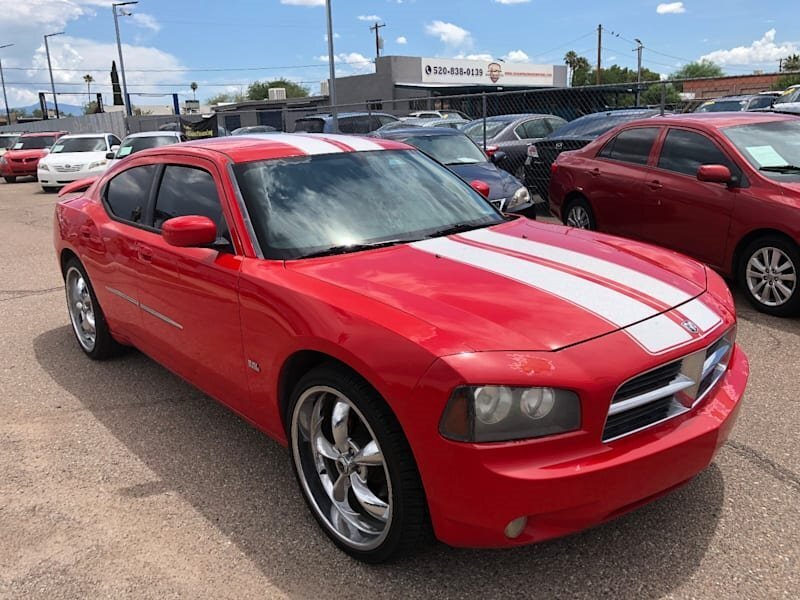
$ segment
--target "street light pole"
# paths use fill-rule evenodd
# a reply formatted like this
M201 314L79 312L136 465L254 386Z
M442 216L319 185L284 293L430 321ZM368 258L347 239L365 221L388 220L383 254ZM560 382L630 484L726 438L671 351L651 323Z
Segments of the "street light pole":
M120 63L120 70L122 79L123 95L123 102L125 106L127 115L132 117L132 107L131 109L127 88L125 72L118 20L118 15L117 8L123 6L137 4L139 0L131 0L131 1L112 3L112 11L114 16L114 20L116 35L116 41L118 49L118 55ZM123 16L128 14L123 11Z
M53 96L56 119L60 119L60 115L58 107L57 99L53 76L50 56L49 49L48 38L51 37L64 34L64 31L50 34L45 34L44 37L48 67L51 84L51 88ZM45 101L44 109L47 110L47 106Z
M327 26L328 48L329 72L329 101L331 105L332 126L334 131L338 133L338 117L336 105L335 76L333 33L331 5L331 0L326 0Z
M7 125L11 125L11 120L10 111L7 98L5 85L2 67L2 62L0 59L0 82L2 85L3 96L5 109L7 117ZM12 46L15 44L7 44L0 46L0 49L7 48Z
M640 39L634 37L634 40L637 44L637 78L636 101L636 106L638 107L640 103L641 82L642 76L642 57L643 45Z

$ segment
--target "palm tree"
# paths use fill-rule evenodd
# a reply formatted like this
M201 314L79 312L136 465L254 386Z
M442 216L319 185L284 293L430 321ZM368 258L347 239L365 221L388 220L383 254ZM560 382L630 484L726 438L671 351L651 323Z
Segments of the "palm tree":
M193 81L190 85L190 89L192 90L193 94L193 100L196 99L196 90L198 89L198 85L197 83Z
M787 71L796 71L800 70L800 55L797 54L793 54L784 59L782 65L782 70Z
M91 84L94 80L93 76L91 74L88 74L84 75L83 79L87 84L87 95L91 97L91 92L90 88Z

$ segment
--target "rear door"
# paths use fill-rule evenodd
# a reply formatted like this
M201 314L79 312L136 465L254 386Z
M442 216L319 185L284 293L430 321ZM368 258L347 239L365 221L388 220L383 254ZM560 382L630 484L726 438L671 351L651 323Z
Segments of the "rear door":
M659 127L632 127L624 130L608 141L593 160L587 161L583 167L585 175L582 179L585 183L584 191L594 211L599 230L633 238L641 236L641 221L643 214L643 204L646 200L644 182L653 148L660 131Z
M706 164L721 164L727 166L733 175L741 181L742 171L717 142L703 132L681 128L671 127L667 131L660 148L655 166L645 183L647 213L643 218L642 234L643 238L656 244L671 248L710 264L720 266L724 257L732 211L740 188L697 180L697 172L700 166Z

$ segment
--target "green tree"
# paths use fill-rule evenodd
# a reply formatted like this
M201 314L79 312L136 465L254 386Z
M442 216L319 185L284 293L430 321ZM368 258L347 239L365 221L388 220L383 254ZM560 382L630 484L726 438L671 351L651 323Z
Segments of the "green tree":
M784 59L783 58L781 67L783 71L800 71L800 55L796 54L792 54Z
M83 106L83 114L86 115L94 114L98 113L98 106L96 101L90 101Z
M680 96L676 86L671 83L663 84L652 84L648 86L646 90L642 93L640 103L645 106L660 105L662 100L662 90L665 94L665 104L675 104L681 102Z
M91 85L94 81L94 79L92 75L91 74L87 74L83 76L84 83L85 81L87 85L87 95L90 96L91 94Z
M198 89L198 85L196 82L192 81L190 84L190 88L192 91L193 95L193 99L196 99L196 90Z
M677 71L670 75L670 79L686 79L724 77L724 72L720 66L710 61L704 59L699 61L687 63Z
M120 106L124 105L121 86L120 86L118 73L115 61L112 59L112 64L110 76L112 85L113 101L113 106Z
M263 100L268 98L268 90L272 88L285 88L286 92L287 98L307 97L309 94L309 88L285 79L279 79L265 82L255 81L248 86L247 93L248 100Z
M588 79L591 69L590 63L586 57L580 56L574 51L570 51L565 54L564 60L565 64L569 67L572 72L572 86L581 86L590 84L591 80Z
M793 85L800 84L800 73L795 74L785 75L777 80L775 84L772 85L772 90L780 91L785 89Z
M217 104L235 102L242 102L248 99L243 94L239 93L224 93L224 92L215 95L207 99L206 102L207 104L212 106Z

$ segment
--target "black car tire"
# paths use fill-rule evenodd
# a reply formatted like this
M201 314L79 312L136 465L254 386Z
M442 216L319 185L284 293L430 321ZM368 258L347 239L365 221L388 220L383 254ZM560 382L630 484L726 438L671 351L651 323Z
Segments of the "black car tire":
M580 196L569 201L566 205L563 214L563 224L578 228L590 230L597 230L596 220L590 204L584 197Z
M432 537L425 495L412 452L397 420L376 390L354 372L335 364L323 364L304 375L294 388L287 414L292 465L301 493L318 524L335 545L354 558L367 563L382 563L417 551ZM362 534L344 519L334 500L336 486L328 493L326 483L344 477L351 481L354 475L362 478L374 488L374 495L390 505L388 521L377 521L358 504L357 494L352 485L342 486L346 491L338 506L347 508L362 524L374 521L381 533L364 542ZM339 452L333 427L336 417L335 409L340 403L347 406L344 429L349 454L339 454L339 459L332 459L327 454ZM363 451L370 442L375 442L380 462L369 467L360 467L356 460L359 446ZM355 472L345 471L338 461L342 456L348 456L345 464L355 463ZM315 415L319 415L316 428L314 424ZM318 439L324 435L328 444Z
M751 242L745 249L740 258L737 271L737 280L748 300L757 310L774 316L785 317L800 313L800 250L795 243L778 235L766 235ZM775 290L780 284L781 290ZM788 297L784 297L788 288Z
M16 183L17 179L17 177L15 176L6 176L8 177L4 177L5 182L11 184Z
M50 186L42 186L42 189L44 193L54 193L58 191L58 187Z

